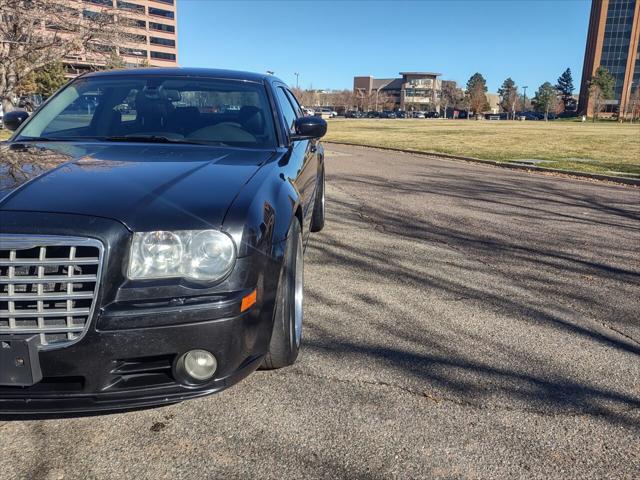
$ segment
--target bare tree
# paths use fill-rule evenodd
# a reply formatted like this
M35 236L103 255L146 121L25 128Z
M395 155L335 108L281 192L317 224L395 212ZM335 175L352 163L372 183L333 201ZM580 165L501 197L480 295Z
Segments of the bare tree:
M449 107L456 108L460 107L461 103L463 102L464 96L464 91L459 87L455 81L447 80L443 80L442 83L440 99L440 105L444 112L444 116L446 116L447 110Z
M129 31L132 22L121 12L109 6L83 5L78 8L72 8L69 3L58 0L0 0L0 100L5 111L13 110L13 101L19 84L32 72L61 60L71 55L84 56L98 62L106 58L134 36Z
M631 124L632 123L640 118L640 85L637 85L635 89L633 90L629 101L628 112L630 115Z

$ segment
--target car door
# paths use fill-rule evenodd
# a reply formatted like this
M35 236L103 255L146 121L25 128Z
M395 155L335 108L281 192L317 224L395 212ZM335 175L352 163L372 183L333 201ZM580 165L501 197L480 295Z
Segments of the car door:
M302 200L303 222L303 233L306 237L309 233L309 229L312 216L317 178L317 172L318 166L315 140L300 140L292 143L289 164L291 171L290 176L299 192ZM304 115L293 94L283 85L276 85L276 96L289 134L295 133L294 126L296 119Z

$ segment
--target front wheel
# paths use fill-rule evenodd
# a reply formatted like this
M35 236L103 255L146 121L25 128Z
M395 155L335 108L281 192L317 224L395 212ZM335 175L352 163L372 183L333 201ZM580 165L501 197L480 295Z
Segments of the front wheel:
M266 369L276 369L291 365L296 361L301 344L303 313L303 269L304 265L302 233L300 224L297 219L294 219L290 228L276 294L273 329L268 352L261 366Z

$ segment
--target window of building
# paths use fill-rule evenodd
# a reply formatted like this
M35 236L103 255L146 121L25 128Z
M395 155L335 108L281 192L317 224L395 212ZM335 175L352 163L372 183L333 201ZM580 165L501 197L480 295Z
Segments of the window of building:
M152 0L152 1L160 3L162 3L170 5L174 5L174 0Z
M82 0L86 3L89 3L103 6L107 6L112 7L113 5L113 0Z
M145 6L121 0L117 0L117 7L120 9L132 11L143 14L145 13Z
M141 58L146 58L147 56L147 50L143 49L137 49L133 48L121 47L119 52L123 55L131 56Z
M175 61L176 59L176 55L171 53L159 52L155 51L151 51L151 58L163 60L168 60Z
M174 12L172 11L157 8L151 7L149 7L149 15L159 16L171 19L175 18L174 17Z
M175 31L175 27L171 25L169 25L153 22L149 22L149 28L153 30L162 31L172 33L176 32Z
M147 23L146 25L146 21L142 20L133 20L132 27L137 28L146 29Z
M175 47L175 40L171 39L164 38L158 37L150 37L150 43L155 45L159 45L171 47Z
M144 35L140 35L130 34L129 37L130 40L135 43L142 43L146 44L147 42L147 37Z

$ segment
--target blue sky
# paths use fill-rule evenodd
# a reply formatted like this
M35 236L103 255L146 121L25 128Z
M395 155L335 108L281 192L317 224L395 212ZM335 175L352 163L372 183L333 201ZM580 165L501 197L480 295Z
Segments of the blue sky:
M352 88L353 75L370 75L383 78L396 76L401 71L435 71L462 84L477 70L485 76L490 91L495 91L506 77L511 76L519 86L528 85L531 92L545 81L554 82L567 67L572 69L575 87L579 89L591 0L498 0L342 1L334 0L266 1L178 0L179 64L184 66L238 69L263 72L269 70L294 87L296 82L295 72L299 72L299 86L330 89Z

